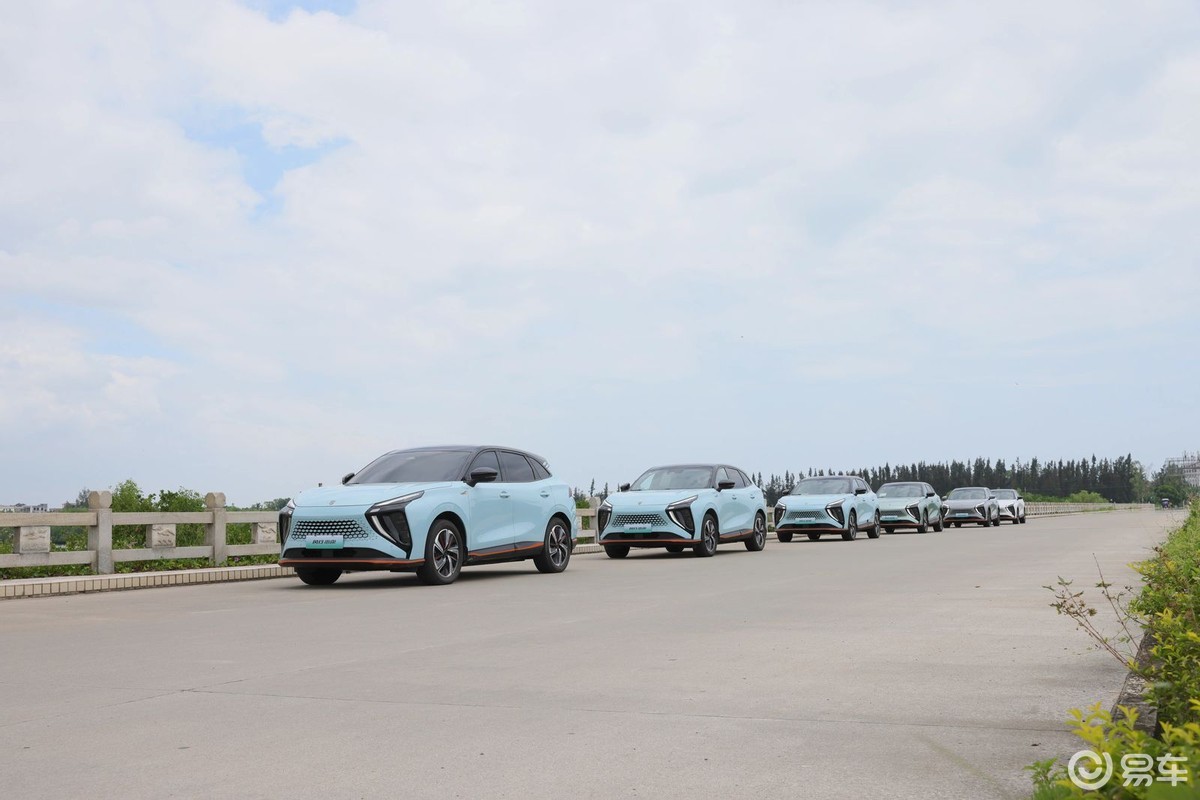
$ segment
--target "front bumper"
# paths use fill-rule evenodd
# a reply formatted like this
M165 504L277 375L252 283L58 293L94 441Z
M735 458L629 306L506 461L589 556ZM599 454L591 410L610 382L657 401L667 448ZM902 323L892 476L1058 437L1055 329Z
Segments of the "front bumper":
M367 507L343 507L325 508L303 507L295 510L288 521L281 548L280 565L292 567L335 567L347 570L410 570L420 566L424 559L412 551L413 544L409 536L407 549L376 531L366 516ZM407 522L401 511L392 521L392 532L400 520L407 534Z
M919 508L915 512L910 508L906 507L898 509L890 509L880 508L880 524L890 528L915 528L921 525Z
M1014 507L1003 506L999 508L999 515L1001 519L1015 519L1019 518L1018 510Z
M618 544L634 546L661 546L675 544L695 544L698 540L695 535L673 521L665 511L647 511L640 508L635 512L631 511L613 510L600 534L599 544Z
M825 509L786 509L776 526L776 532L802 531L806 532L821 531L846 531L846 524L834 517Z
M984 514L975 509L951 509L945 513L944 522L949 523L975 523L990 522L989 518Z

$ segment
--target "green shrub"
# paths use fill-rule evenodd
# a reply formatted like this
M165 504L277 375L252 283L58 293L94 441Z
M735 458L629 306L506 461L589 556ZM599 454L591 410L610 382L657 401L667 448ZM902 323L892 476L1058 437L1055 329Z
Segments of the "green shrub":
M1200 766L1200 724L1191 723L1181 726L1164 725L1162 739L1155 739L1134 728L1137 713L1132 709L1122 707L1121 711L1125 718L1116 720L1098 703L1085 712L1075 710L1071 712L1069 727L1081 740L1083 749L1110 756L1113 767L1113 777L1100 788L1085 790L1071 781L1066 767L1051 760L1039 762L1029 767L1035 788L1033 800L1061 800L1067 798L1111 798L1119 800L1169 800L1200 797L1200 784L1196 771ZM1152 780L1150 785L1128 785L1123 766L1127 757L1137 758L1147 756L1153 759ZM1185 759L1177 762L1187 773L1185 778L1176 784L1159 780L1164 774L1159 759L1166 756ZM1195 711L1200 711L1200 703L1194 703Z

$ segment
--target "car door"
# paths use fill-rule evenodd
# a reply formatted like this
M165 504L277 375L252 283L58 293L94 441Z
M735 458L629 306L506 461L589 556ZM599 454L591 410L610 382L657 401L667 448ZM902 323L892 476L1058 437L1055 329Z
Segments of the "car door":
M513 517L513 507L510 487L504 480L504 474L496 451L488 450L478 454L468 469L467 475L477 468L484 467L495 469L499 473L497 481L478 484L468 489L469 504L471 512L467 534L468 552L473 555L492 555L512 548L514 542Z
M925 517L928 522L932 524L937 520L940 514L940 502L930 484L924 483L921 490L923 494L922 505L925 511ZM933 493L933 498L929 495Z
M857 519L860 528L870 527L873 523L876 506L873 492L863 479L855 478L855 488L865 492L856 496Z
M716 476L716 486L720 486L722 481L730 481L734 483L734 488L718 491L717 496L719 505L718 514L721 535L744 532L749 526L746 516L747 507L744 500L745 488L744 483L734 470L722 466L717 469Z
M501 450L499 454L502 475L509 489L512 509L512 545L517 548L526 548L541 544L544 538L544 528L548 519L540 513L545 501L539 494L539 486L535 479L533 467L522 453Z
M745 485L747 511L748 515L748 524L752 527L756 514L761 510L765 513L764 497L761 489L752 481L748 475L740 470L736 470Z

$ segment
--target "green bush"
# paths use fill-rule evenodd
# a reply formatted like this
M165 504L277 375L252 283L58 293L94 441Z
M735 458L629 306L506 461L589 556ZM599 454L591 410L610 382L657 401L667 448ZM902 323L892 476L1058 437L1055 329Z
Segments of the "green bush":
M1071 781L1066 767L1051 760L1039 762L1028 768L1032 774L1035 788L1032 800L1063 800L1067 798L1112 798L1116 800L1170 800L1200 797L1196 769L1200 767L1200 724L1192 723L1177 727L1165 724L1161 740L1153 738L1135 728L1136 713L1133 709L1121 708L1125 718L1116 720L1098 703L1085 712L1076 710L1071 713L1069 728L1081 739L1083 748L1099 754L1108 754L1113 766L1113 776L1100 788L1085 790ZM1138 759L1147 756L1153 759L1150 785L1130 785L1124 765L1127 757ZM1177 762L1187 775L1176 784L1159 780L1164 774L1159 759L1167 756L1185 759ZM1200 711L1200 703L1195 703L1195 710Z
M1170 536L1164 544L1157 548L1155 557L1136 566L1145 583L1142 593L1131 603L1131 610L1144 617L1154 644L1150 651L1153 659L1144 676L1149 680L1149 698L1158 710L1160 718L1173 724L1200 723L1200 713L1192 701L1200 698L1200 503L1195 503L1185 525Z
M1135 729L1136 714L1132 709L1120 708L1126 719L1115 720L1097 704L1086 713L1072 710L1070 726L1090 751L1108 755L1118 767L1124 756L1142 754L1157 758L1168 755L1186 758L1187 782L1176 787L1156 780L1149 786L1126 786L1119 776L1100 788L1086 792L1069 780L1065 767L1054 760L1039 762L1030 767L1035 788L1034 800L1087 797L1158 800L1200 797L1200 699L1200 502L1194 504L1184 526L1170 535L1149 560L1135 566L1145 582L1141 592L1128 606L1128 613L1144 622L1151 643L1149 664L1131 666L1147 680L1147 699L1155 706L1163 734L1157 739ZM1068 613L1078 622L1094 612L1084 602L1068 603L1064 612L1064 598L1071 601L1081 597L1060 579L1059 613Z

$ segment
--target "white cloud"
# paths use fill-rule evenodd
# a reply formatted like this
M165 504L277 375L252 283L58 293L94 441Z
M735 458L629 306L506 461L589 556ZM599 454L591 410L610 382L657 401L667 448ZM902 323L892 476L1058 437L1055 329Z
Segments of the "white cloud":
M6 321L0 372L16 389L0 398L0 434L13 440L36 428L49 453L40 469L0 472L0 489L70 497L79 484L142 475L151 486L190 483L246 503L336 476L385 447L443 440L509 440L543 452L574 481L625 473L670 457L745 457L748 469L961 456L963 450L1011 456L1106 448L1095 420L1129 410L1124 383L1165 383L1145 349L1175 351L1196 332L1200 109L1200 16L1188 3L1124 6L946 3L932 5L727 3L558 5L544 2L403 4L361 1L349 17L295 10L276 21L234 2L148 2L27 4L0 11L0 119L7 133L0 160L0 313ZM963 425L1027 406L989 388L996 372L1042 387L1110 386L1091 417L1053 419L1064 398L1049 394L1016 441ZM964 430L920 451L854 421L903 415L933 430ZM268 194L244 176L292 148L315 148L312 162L288 168ZM1145 461L1174 446L1181 423L1153 422L1144 432ZM254 149L219 132L227 122L259 126L263 142ZM1131 375L1104 368L1114 357L1139 364ZM202 141L187 137L197 119L217 131ZM786 428L811 415L823 424Z

